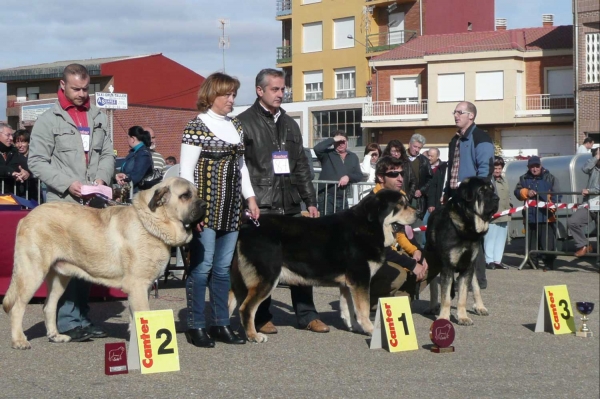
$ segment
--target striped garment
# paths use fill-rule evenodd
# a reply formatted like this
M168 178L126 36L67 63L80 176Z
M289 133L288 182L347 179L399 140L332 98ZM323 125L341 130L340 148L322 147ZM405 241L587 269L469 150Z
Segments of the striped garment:
M156 151L152 150L151 150L153 165L153 169L157 169L158 170L162 173L164 173L164 169L166 164L164 159L161 154Z

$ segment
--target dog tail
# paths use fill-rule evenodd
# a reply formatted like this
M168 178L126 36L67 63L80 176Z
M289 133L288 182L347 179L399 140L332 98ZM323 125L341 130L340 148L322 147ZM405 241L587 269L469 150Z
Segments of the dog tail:
M2 304L3 310L8 314L16 302L17 296L16 284L11 283L4 297Z

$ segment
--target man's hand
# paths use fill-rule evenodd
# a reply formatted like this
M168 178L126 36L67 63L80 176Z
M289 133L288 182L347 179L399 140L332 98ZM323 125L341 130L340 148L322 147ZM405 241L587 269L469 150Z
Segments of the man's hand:
M30 176L30 173L26 170L22 169L22 168L20 165L18 166L19 170L18 172L13 172L12 175L15 180L19 182L23 182L27 180Z
M529 190L528 193L528 197L530 198L534 198L537 194L538 193L534 190Z
M339 182L338 186L340 187L344 187L348 184L349 180L349 177L346 175L339 180Z
M431 213L435 210L435 207L428 207L428 212Z
M419 198L423 195L422 194L420 190L416 190L414 196L415 198Z
M126 184L125 180L127 176L126 174L122 173L118 173L117 175L116 173L115 180L116 180L118 184L122 186Z
M417 250L413 253L412 258L418 262L420 262L422 257L422 252L419 250Z
M309 206L308 208L309 216L312 218L317 218L318 216L318 211L316 207L314 206Z
M589 195L589 191L586 187L586 189L583 189L582 192L583 195Z
M413 272L416 276L417 281L420 281L424 279L426 275L428 267L426 263L422 264L418 263L417 264L413 270Z
M344 136L340 135L336 135L335 137L334 135L334 140L337 144L337 142L346 141L346 138Z
M82 183L78 181L74 181L69 187L68 190L73 196L77 197L81 197L81 193Z

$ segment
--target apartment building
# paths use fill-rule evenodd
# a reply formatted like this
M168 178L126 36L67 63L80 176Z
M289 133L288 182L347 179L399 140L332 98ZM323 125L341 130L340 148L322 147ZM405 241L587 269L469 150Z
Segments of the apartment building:
M197 92L205 78L186 67L160 54L140 55L64 61L4 69L0 70L0 82L7 83L7 107L6 112L8 123L15 129L24 128L31 130L38 116L51 107L57 99L57 93L64 68L71 63L78 63L86 66L90 75L89 92L93 100L95 92L107 92L109 87L113 87L115 93L126 93L128 97L128 110L114 110L112 128L115 148L118 156L125 156L129 150L127 142L127 132L130 127L136 125L151 126L158 136L157 151L166 156L178 156L180 149L181 135L186 123L197 115L196 104Z
M518 29L506 29L507 21L498 18L496 30L475 32L421 36L371 59L373 90L370 101L364 104L362 128L367 129L368 140L384 144L395 138L407 143L412 134L421 133L428 139L427 146L446 147L455 131L452 112L459 101L472 101L479 111L475 122L490 134L497 144L510 156L534 153L542 156L571 154L575 152L576 141L573 128L574 109L573 26L553 26L553 15L543 15L541 27Z
M574 25L575 29L574 42L575 53L574 58L576 77L576 108L575 127L577 143L579 144L587 137L593 138L596 145L600 145L600 17L600 3L595 0L574 0Z
M356 123L362 121L363 105L373 92L372 71L369 62L371 58L390 50L424 34L432 34L488 31L494 28L494 0L304 0L276 0L276 19L282 22L282 46L277 48L277 66L286 73L287 101L306 102L307 106L293 108L309 110L310 115L298 115L300 119L308 121L309 140L307 144L312 146L321 139L329 137L336 129L347 131L352 146L365 145L362 129L355 129Z

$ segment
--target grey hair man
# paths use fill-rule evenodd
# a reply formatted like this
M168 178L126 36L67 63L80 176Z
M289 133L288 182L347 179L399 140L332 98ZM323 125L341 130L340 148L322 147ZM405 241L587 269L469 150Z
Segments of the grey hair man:
M427 211L427 196L432 175L430 162L428 158L420 152L426 143L425 137L418 133L414 133L411 138L407 150L408 161L414 173L416 184L416 189L413 201L413 206L415 206L418 212L419 219L423 220Z
M245 158L261 215L271 213L276 213L291 216L298 216L301 212L301 202L304 202L311 217L318 217L316 194L311 179L309 161L303 149L302 136L298 125L281 107L285 92L285 76L282 71L274 69L263 69L257 74L255 82L257 98L254 104L238 116L245 135ZM291 286L291 292L293 305L299 326L317 332L326 332L330 329L321 321L314 305L312 287L301 287ZM272 316L269 310L271 297L261 303L256 313L255 322L261 333L272 334L278 331L271 321ZM274 164L273 157L274 152L287 155L288 167L281 169Z

